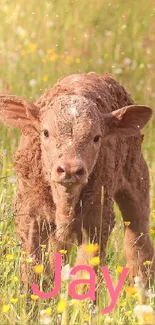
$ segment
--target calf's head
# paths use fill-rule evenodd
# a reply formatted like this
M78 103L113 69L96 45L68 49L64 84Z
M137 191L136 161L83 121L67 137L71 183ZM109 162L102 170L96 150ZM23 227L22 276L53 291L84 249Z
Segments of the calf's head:
M40 138L41 150L42 155L40 157L46 178L51 187L54 202L56 206L56 222L57 230L56 235L63 240L67 235L74 219L74 210L82 189L88 181L92 173L100 154L100 149L103 144L104 138L112 134L121 134L121 136L130 136L136 134L145 126L152 114L151 108L140 105L133 105L121 108L108 114L101 114L96 104L82 96L76 95L65 95L54 97L52 102L40 109L35 105L20 97L4 95L0 95L0 117L8 124L12 126L19 127L23 133L29 136L34 132ZM31 133L27 132L31 129Z

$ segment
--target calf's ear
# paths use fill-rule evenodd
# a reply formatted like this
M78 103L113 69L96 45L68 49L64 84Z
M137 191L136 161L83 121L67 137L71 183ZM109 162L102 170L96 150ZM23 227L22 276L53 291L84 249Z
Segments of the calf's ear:
M33 129L38 132L39 130L39 108L33 104L29 103L28 101L21 97L10 95L0 95L0 119L1 119L7 124L14 127L20 128L23 133L29 128Z
M105 115L104 118L105 116L104 122L105 120L106 129L108 134L116 134L120 135L129 136L136 135L147 123L151 117L152 115L152 110L150 107L143 105L129 105L131 106L126 106L122 108Z

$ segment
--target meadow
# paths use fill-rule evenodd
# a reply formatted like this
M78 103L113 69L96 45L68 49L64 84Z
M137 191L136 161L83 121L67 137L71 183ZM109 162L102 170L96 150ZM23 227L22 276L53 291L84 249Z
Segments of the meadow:
M155 4L153 0L143 0L139 1L131 0L85 0L81 1L75 0L33 0L29 1L21 0L0 0L0 93L7 93L19 95L26 97L32 102L39 97L46 88L51 87L60 78L69 74L93 71L100 73L110 72L132 94L132 98L139 104L150 105L155 111ZM150 285L149 290L144 290L141 283L137 282L137 287L132 287L127 279L123 288L115 309L108 315L101 314L100 309L109 305L109 298L104 282L100 287L97 299L99 307L96 307L88 300L82 302L71 299L68 295L68 278L65 274L60 294L51 300L41 299L23 290L20 283L20 271L21 259L25 258L29 268L32 262L31 256L26 257L20 242L15 233L14 224L15 215L12 203L16 188L16 177L13 164L13 156L19 140L19 131L0 124L0 325L37 325L42 324L65 325L99 325L103 324L122 325L155 324L155 287ZM123 222L119 211L116 206L116 225L108 244L107 250L106 263L113 279L117 283L125 261L123 253ZM155 139L155 114L144 131L143 153L150 169L150 198L151 212L150 235L153 242L155 242L155 155L154 151ZM43 264L34 270L42 283L44 275L43 268L47 257L46 248L43 244L42 250ZM151 261L146 261L145 267L149 270ZM68 264L64 272L68 272ZM65 250L62 254L66 254Z

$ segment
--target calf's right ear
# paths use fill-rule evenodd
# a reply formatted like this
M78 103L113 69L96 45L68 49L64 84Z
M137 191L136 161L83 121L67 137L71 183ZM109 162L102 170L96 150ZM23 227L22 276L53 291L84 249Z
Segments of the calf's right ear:
M29 103L28 101L21 97L10 95L0 95L0 119L1 119L7 124L14 127L20 128L23 133L25 132L23 131L28 129L28 127L32 128L36 131L39 132L39 108L33 104Z

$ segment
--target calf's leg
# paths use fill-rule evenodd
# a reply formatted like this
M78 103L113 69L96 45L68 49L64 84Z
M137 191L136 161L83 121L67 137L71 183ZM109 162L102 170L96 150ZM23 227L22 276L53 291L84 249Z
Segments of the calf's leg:
M142 162L142 169L134 173L134 182L132 176L130 177L131 183L116 192L115 196L115 200L119 207L123 217L124 222L129 222L130 224L125 226L125 230L124 247L127 265L130 269L130 279L133 284L134 280L134 277L138 275L140 276L144 283L148 282L149 278L154 279L155 277L155 256L153 246L150 239L149 234L149 215L150 211L149 206L149 189L148 172L147 167L143 159ZM147 261L151 261L151 265L144 263Z

